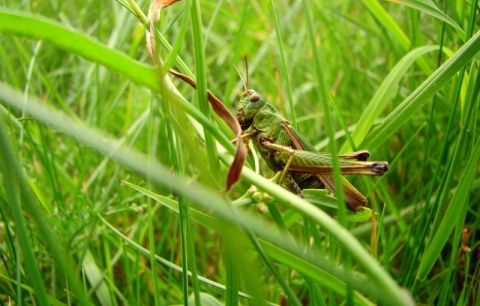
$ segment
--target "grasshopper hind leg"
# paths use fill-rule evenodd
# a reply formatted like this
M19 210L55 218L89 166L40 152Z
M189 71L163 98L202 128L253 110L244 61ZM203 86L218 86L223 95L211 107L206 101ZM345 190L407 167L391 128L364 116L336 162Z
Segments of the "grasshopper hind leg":
M363 209L368 203L365 197L352 185L343 177L341 177L341 182L342 182L345 201L350 209L353 211L358 211ZM330 175L317 175L318 179L325 185L325 187L335 195L337 194L334 180L333 175L329 174Z

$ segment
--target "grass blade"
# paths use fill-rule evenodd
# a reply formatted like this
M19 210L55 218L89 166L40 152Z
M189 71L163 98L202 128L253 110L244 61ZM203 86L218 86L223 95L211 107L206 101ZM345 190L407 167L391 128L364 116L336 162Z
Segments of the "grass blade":
M395 66L384 80L367 106L359 120L355 129L351 134L352 139L357 146L364 140L366 135L380 115L384 108L391 100L396 93L400 82L404 77L407 71L415 61L416 59L425 54L439 49L439 46L424 46L411 51L402 58ZM347 141L339 152L350 152L355 150L358 148L352 148Z
M116 51L76 30L67 28L63 25L52 20L37 15L27 14L16 11L0 8L0 31L21 35L32 38L45 40L63 49L105 66L112 71L117 72L126 77L155 91L159 92L159 85L158 74L154 68L145 64L135 60L123 53Z
M365 147L373 150L383 143L400 127L404 124L435 94L462 68L480 51L480 30L449 59L441 66L413 92L391 113L386 117L383 123L369 134L370 136L365 138L360 147Z
M480 159L480 141L477 141L474 149L471 154L464 172L459 183L455 193L442 221L429 246L424 253L417 272L417 279L424 280L437 260L457 222L458 217L460 216L459 211L463 211L468 203L469 193L470 195L471 185L476 174L477 164Z
M455 29L462 40L465 40L466 34L464 30L451 18L439 9L432 1L428 0L387 0L392 2L411 7L434 17L450 25Z

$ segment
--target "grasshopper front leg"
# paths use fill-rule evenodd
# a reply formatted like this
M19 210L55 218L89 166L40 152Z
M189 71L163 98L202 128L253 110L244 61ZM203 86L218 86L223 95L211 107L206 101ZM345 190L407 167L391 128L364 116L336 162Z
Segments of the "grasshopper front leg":
M244 141L244 142L248 139L258 134L259 132L258 130L254 129L251 130L242 134L241 137L242 141ZM231 143L236 144L237 140L236 138L232 140Z

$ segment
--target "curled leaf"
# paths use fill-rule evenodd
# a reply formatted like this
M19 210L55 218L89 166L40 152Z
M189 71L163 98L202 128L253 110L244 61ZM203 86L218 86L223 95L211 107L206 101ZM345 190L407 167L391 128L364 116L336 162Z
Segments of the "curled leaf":
M247 149L241 138L242 130L237 120L229 111L222 102L209 91L207 89L208 100L216 114L225 122L228 124L236 136L236 150L233 162L229 169L226 186L226 190L230 189L232 185L238 181L241 173L242 168L245 162L247 154ZM197 86L195 81L189 77L177 71L170 69L169 71L171 74L187 83L195 89Z

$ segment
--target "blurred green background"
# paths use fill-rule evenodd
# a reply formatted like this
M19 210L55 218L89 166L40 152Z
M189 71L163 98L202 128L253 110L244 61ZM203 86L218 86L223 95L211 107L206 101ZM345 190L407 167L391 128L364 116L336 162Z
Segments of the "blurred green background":
M247 78L243 57L248 57L248 84L272 104L321 152L370 150L372 160L390 161L389 171L381 178L348 177L367 198L377 214L373 234L371 221L360 223L344 221L345 208L326 208L307 197L310 204L265 180L273 174L260 159L260 172L244 169L241 180L228 193L222 193L234 146L228 143L235 136L210 108L205 98L176 78L160 79L146 45L145 19L151 2L120 1L2 1L0 12L0 250L0 300L3 305L83 304L108 305L267 305L409 304L472 305L479 301L479 246L478 232L480 172L478 53L480 49L478 1L207 1L181 1L161 10L156 23L156 56L172 64L174 68L197 79L200 92L207 87L235 114L235 106L244 90L240 76ZM255 208L258 201L249 190L251 185L273 196L266 214L259 214ZM255 151L246 166L255 171Z

